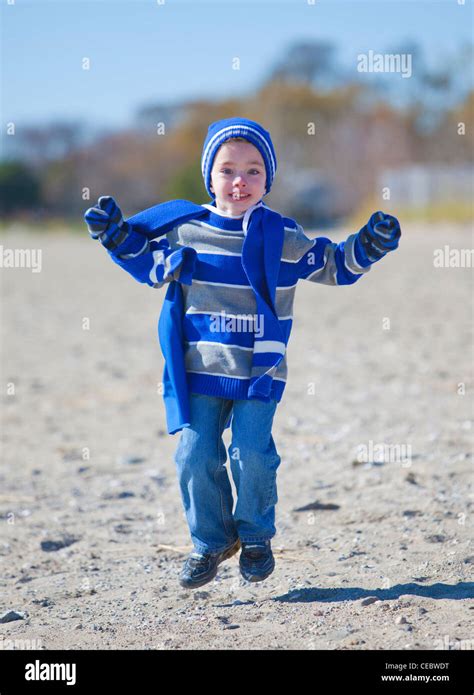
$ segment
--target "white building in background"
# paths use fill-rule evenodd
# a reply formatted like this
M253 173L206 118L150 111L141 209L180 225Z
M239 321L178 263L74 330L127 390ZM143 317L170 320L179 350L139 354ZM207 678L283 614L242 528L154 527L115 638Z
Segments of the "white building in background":
M422 165L411 165L395 169L385 169L379 174L377 188L379 192L386 188L390 189L390 202L411 207L421 207L439 202L468 203L474 199L474 165L462 165L424 164Z

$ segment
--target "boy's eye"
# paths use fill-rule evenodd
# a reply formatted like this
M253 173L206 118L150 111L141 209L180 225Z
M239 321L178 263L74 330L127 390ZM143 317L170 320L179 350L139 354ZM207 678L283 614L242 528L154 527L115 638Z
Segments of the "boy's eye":
M222 170L221 168L221 173L228 174L228 173L232 173L232 170L228 168L223 168ZM255 169L251 169L253 170L250 170L250 173L258 174L260 173L259 170Z

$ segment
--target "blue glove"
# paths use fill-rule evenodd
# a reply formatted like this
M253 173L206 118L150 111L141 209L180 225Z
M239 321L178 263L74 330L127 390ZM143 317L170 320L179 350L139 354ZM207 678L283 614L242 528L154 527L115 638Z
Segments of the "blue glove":
M367 224L360 231L360 240L366 252L373 257L380 258L388 252L398 248L401 231L397 218L379 211L372 214Z
M113 250L119 246L128 236L130 232L130 225L124 221L122 213L115 201L111 196L103 196L99 198L97 206L90 208L85 212L84 216L90 235L94 239L99 239L102 245L109 250Z

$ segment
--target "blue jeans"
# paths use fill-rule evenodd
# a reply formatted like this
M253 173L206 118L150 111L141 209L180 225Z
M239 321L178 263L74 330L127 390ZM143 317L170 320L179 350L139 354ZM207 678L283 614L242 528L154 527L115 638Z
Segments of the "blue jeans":
M239 537L241 541L259 541L271 539L275 534L275 506L278 500L276 482L276 472L281 460L277 452L271 432L272 424L277 405L276 399L267 403L257 400L230 400L190 392L190 427L182 430L174 459L177 469L182 499L193 544L198 552L220 552L232 546ZM229 451L231 471L237 494L237 500L234 514L232 489L225 465L227 456L222 436L229 414L233 409L233 417L231 426L232 436Z

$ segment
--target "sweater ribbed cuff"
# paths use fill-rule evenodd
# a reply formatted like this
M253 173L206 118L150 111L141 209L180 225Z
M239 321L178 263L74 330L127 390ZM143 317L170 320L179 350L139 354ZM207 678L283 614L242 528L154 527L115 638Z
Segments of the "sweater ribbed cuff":
M146 237L130 228L126 237L115 249L108 250L111 255L122 258L128 256L132 257L133 255L142 253L146 251L148 243Z

